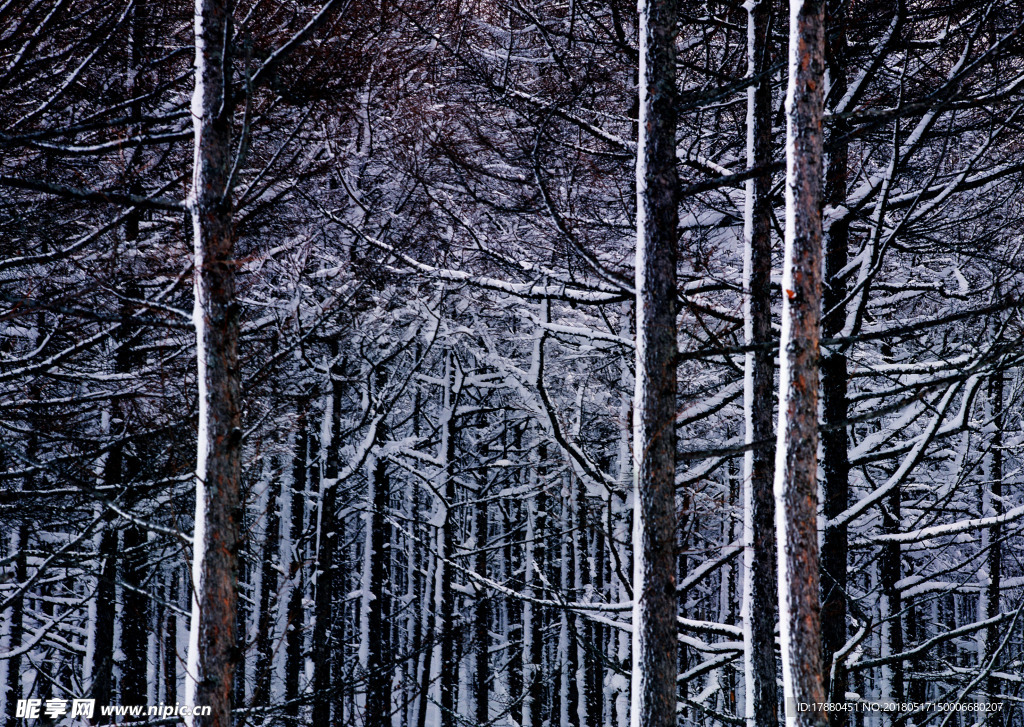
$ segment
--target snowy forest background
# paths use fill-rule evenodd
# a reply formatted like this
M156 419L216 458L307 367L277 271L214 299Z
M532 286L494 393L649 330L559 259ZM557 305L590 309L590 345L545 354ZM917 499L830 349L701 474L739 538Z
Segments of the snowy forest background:
M240 363L242 384L235 723L443 727L489 725L622 727L629 723L632 578L634 327L638 41L633 0L242 0L234 10L227 109ZM1024 6L1015 0L832 0L826 4L826 160L819 529L825 674L834 699L1004 703L1003 712L834 716L831 724L1021 725L1024 675L1022 434ZM0 19L0 721L16 727L15 700L93 698L103 704L183 704L189 626L198 413L192 224L186 204L193 173L193 4L177 0L4 0ZM676 473L679 724L743 725L746 712L744 640L744 454L765 446L746 436L743 369L773 342L744 339L744 270L748 88L770 89L767 163L774 260L769 290L777 351L781 273L788 10L779 6L748 49L748 10L738 2L681 3L676 36L679 200ZM747 68L750 49L762 54L763 72Z

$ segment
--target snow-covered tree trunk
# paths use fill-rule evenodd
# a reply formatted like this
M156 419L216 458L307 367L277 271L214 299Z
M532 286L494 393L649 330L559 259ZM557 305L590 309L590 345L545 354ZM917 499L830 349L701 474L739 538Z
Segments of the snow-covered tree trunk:
M301 677L303 663L305 615L305 570L303 566L305 560L303 534L306 526L306 503L308 488L309 415L310 411L309 397L303 396L298 400L295 438L291 464L292 474L288 498L290 522L287 575L287 598L282 598L286 606L286 624L284 632L285 669L284 680L285 712L291 724L297 724L300 711L299 697L302 688Z
M454 576L451 561L454 550L455 527L453 513L455 502L456 408L462 385L462 371L451 350L446 354L441 422L441 447L443 467L440 474L442 481L438 489L444 500L439 504L438 545L437 579L434 605L438 613L438 626L434 635L441 640L437 666L439 670L439 724L443 727L455 727L457 720L456 710L457 702L458 667L455 651L456 631L454 627L455 609Z
M772 490L773 467L774 351L765 345L772 340L770 283L771 267L771 173L767 168L772 160L772 95L770 73L772 57L773 0L747 0L747 74L752 84L748 89L747 110L747 168L764 168L763 172L746 182L746 200L744 214L744 335L746 346L761 346L746 353L744 387L745 441L748 449L744 457L743 483L744 545L743 618L745 650L745 718L749 727L773 727L778 724L777 673L775 654L776 589L775 506Z
M527 719L532 727L544 727L545 693L548 687L544 656L547 613L538 605L533 605L529 629L525 627L526 620L524 616L524 628L529 640L529 650L524 648L524 657L527 661L528 672L524 672L524 678L529 695L529 710L524 699L524 725ZM532 533L535 542L530 552L531 568L527 570L527 586L529 594L543 598L543 589L535 587L536 582L544 578L547 555L546 539L548 527L548 500L543 485L547 471L543 463L547 462L547 446L542 442L537 448L536 482L536 496L531 514L533 518Z
M901 545L897 542L887 542L882 545L879 568L880 594L879 604L881 623L881 658L890 657L903 652L902 601L898 583L902 575L901 558ZM901 701L904 697L904 672L902 660L896 660L881 667L881 700L886 701ZM882 510L882 525L884 533L892 535L901 531L901 490L896 486L886 499L886 503Z
M210 715L185 718L189 727L227 727L231 726L232 688L237 652L236 626L241 438L238 304L235 299L232 205L230 195L232 97L230 83L233 0L196 0L194 27L196 53L192 113L195 135L192 188L187 203L193 221L195 306L193 316L197 337L199 408L196 500L192 585L192 620L190 633L185 703L210 707Z
M177 702L178 686L179 659L178 648L178 618L175 609L169 605L177 606L179 599L178 581L181 574L175 570L167 574L164 593L168 606L165 611L164 632L162 643L163 671L163 695L162 699L165 704Z
M990 454L987 491L983 500L982 517L997 517L1003 514L1003 479L1004 475L1003 448L1003 429L1006 419L1004 413L1004 372L1000 369L995 372L989 382L989 399L992 416L992 441ZM984 586L984 611L978 614L979 619L992 619L1000 613L1000 595L1002 580L1003 529L1002 524L994 524L983 536L982 546L988 546L986 569L987 582ZM999 625L993 625L986 630L985 637L984 663L991 659L1000 645L1001 637ZM1000 680L995 674L999 662L994 662L986 683L985 693L989 702L999 701ZM986 727L1000 727L1004 719L998 712L988 711L985 718Z
M674 727L676 720L677 631L675 461L676 371L676 249L678 241L678 180L676 170L675 45L677 6L675 0L641 0L639 7L640 58L637 181L636 308L636 374L633 418L634 502L633 545L634 550L632 640L631 721L632 727Z
M319 514L319 534L317 552L316 574L314 579L316 619L313 636L313 659L314 667L312 724L331 724L334 682L333 665L335 651L338 647L337 633L338 627L333 618L335 579L342 521L337 517L337 482L340 466L339 446L333 439L340 432L341 418L341 378L345 366L334 363L328 365L329 389L331 393L327 396L320 442L321 455L325 463ZM336 343L332 354L337 358Z
M255 673L252 702L253 706L267 706L270 702L271 694L273 654L274 650L272 613L275 595L278 591L278 574L282 569L280 559L277 554L280 536L280 502L282 473L279 454L270 458L266 500L266 510L263 516L263 538L260 557L260 586L256 634L256 651L254 669Z
M780 627L786 719L788 726L827 724L827 714L819 710L797 711L796 704L824 702L820 647L817 453L822 224L821 212L824 57L823 3L819 0L795 0L790 5L789 85L786 102L787 122L787 164L785 246L780 364L779 411L775 473L775 488L778 547Z
M16 727L20 720L16 716L15 704L23 697L23 684L22 677L23 661L18 651L23 645L25 638L25 597L15 598L5 616L6 640L10 651L14 652L13 656L7 660L8 672L4 688L6 692L5 702L7 709L5 720L6 727ZM10 552L13 556L13 574L14 583L18 584L26 582L28 575L27 563L28 529L27 522L22 522L7 537ZM112 562L112 555L108 562Z

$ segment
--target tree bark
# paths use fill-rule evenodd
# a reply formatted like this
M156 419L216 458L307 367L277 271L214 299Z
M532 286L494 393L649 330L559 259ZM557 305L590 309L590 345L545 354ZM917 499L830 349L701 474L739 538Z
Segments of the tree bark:
M335 573L341 523L337 517L337 480L339 473L339 447L332 439L340 433L341 413L341 379L344 367L335 365L329 369L331 391L325 416L330 418L330 433L321 444L321 454L325 463L325 479L323 483L320 513L320 533L315 582L315 603L316 621L313 637L313 657L314 671L312 722L317 725L332 725L331 714L334 701L335 664L334 653L338 646L336 637L338 626L333 618ZM332 352L337 357L336 343Z
M794 0L790 6L789 86L786 103L787 121L787 168L785 250L779 396L779 418L776 457L775 487L779 570L780 625L786 721L790 727L828 724L824 711L796 711L796 704L824 702L819 615L818 488L817 477L818 407L822 232L821 199L824 58L823 5L821 0Z
M882 645L882 657L898 654L904 650L904 643L902 623L902 601L898 583L901 577L901 545L897 542L883 544L879 571L881 592ZM882 666L882 700L905 701L903 661L898 660ZM899 487L894 487L882 509L882 529L885 534L899 533L901 525L901 492ZM891 713L889 722L893 721L899 713Z
M373 493L370 516L368 525L371 529L370 588L373 600L366 612L368 621L369 643L367 665L367 690L365 727L389 727L391 723L392 677L391 622L390 595L388 591L390 576L390 562L391 526L387 519L391 493L386 460L381 456L375 460L373 471Z
M279 511L279 500L281 492L281 474L278 469L280 463L276 455L272 461L265 519L262 554L260 563L261 573L261 583L256 641L255 678L252 702L253 706L267 706L270 700L273 651L272 595L278 593L278 571L280 567L280 558L274 555L278 551L281 519Z
M193 221L195 306L193 317L197 334L199 409L195 529L192 586L192 612L185 703L210 707L210 715L185 718L188 727L230 727L231 721L233 675L237 661L236 614L240 503L241 393L238 354L238 306L235 300L235 263L233 259L233 220L230 190L232 105L230 87L233 0L195 0L195 87L191 105L195 138L192 188L187 203Z
M456 727L456 692L458 681L457 665L455 657L455 644L456 632L454 627L455 599L451 558L454 551L454 527L452 507L455 496L455 463L456 443L455 410L460 377L453 355L449 352L447 356L445 375L445 387L443 407L444 414L442 443L444 468L443 477L444 516L438 535L439 541L437 566L440 589L439 627L435 636L441 639L440 652L440 678L439 689L440 727Z
M776 592L775 505L772 490L774 464L771 443L774 437L774 351L763 345L746 354L744 395L747 451L744 458L744 570L743 617L745 625L746 656L745 667L747 727L775 727L778 723L777 672L775 653ZM770 77L774 16L771 0L748 3L748 76L753 84L748 89L747 168L765 167L764 172L746 182L744 281L744 329L746 345L765 344L772 340L770 283L772 246L771 235L771 172L766 169L772 159L772 93Z
M474 618L474 638L476 650L475 661L475 718L478 724L484 725L489 722L490 680L490 603L486 588L478 586L476 592L476 600ZM475 505L475 543L476 551L474 569L479 574L487 578L487 553L489 518L488 503L484 498L487 488L487 474L480 468L477 473L477 495L478 501Z
M121 649L125 656L122 672L120 700L122 704L143 704L147 702L148 643L147 634L150 628L148 598L142 590L145 586L145 551L146 535L142 528L132 524L123 533L122 570L123 589L121 623Z
M17 700L23 698L22 667L23 661L20 654L16 654L8 661L7 695L6 699L7 711L5 721L6 727L16 727L21 720L15 716ZM29 529L27 522L23 521L10 534L8 544L13 552L13 576L15 584L25 583L28 577L27 560L27 550ZM12 651L22 647L25 636L25 598L23 596L14 600L9 609L9 643ZM97 591L97 602L104 586L107 568L114 568L114 553L105 554L102 545L107 541L101 541L100 556L104 571L100 576ZM110 636L112 653L113 621L113 576L110 580ZM104 620L104 616L101 611L97 620L96 642L101 638L100 627ZM107 680L103 683L109 686L109 666ZM116 534L114 534L114 550L116 550ZM97 669L94 673L104 673ZM104 536L112 532L107 530Z
M849 498L849 439L846 422L848 414L847 351L836 346L823 353L821 366L822 382L822 433L824 514L827 522L847 509ZM824 528L821 549L821 606L823 662L825 672L827 701L843 703L848 687L848 674L845 662L834 663L835 656L845 645L847 638L846 596L848 581L848 527L844 525ZM843 273L848 261L849 229L847 219L843 218L832 224L825 239L825 277L823 291L823 332L826 337L837 337L844 328L847 287ZM825 203L837 209L846 203L849 147L847 122L840 117L832 120L829 131L829 160L825 181ZM842 99L846 91L846 20L847 2L838 0L828 5L827 14L832 29L827 39L826 55L831 83L830 98ZM847 712L839 710L829 715L832 727L844 727L848 719Z
M1000 369L995 372L989 382L989 398L991 403L993 418L992 448L990 457L989 488L988 498L989 510L982 513L982 518L1003 515L1003 427L1005 423L1003 406L1004 372ZM987 559L988 581L986 588L985 613L978 615L989 620L1000 614L1000 599L1002 568L1002 525L997 523L990 528L988 535L988 549ZM985 637L985 660L991 659L1001 640L1000 627L995 625L988 627ZM998 665L996 661L986 681L987 702L998 701L1000 681L995 675ZM985 721L986 727L1000 727L1006 719L998 712L991 711L986 713Z
M639 7L640 54L637 183L636 316L636 385L633 414L634 550L631 721L632 727L673 727L676 723L677 625L676 574L675 439L676 388L676 256L678 217L678 179L676 170L675 47L677 8L676 0L641 0Z
M177 683L178 667L177 634L178 625L176 611L169 607L165 609L165 620L163 642L163 665L164 691L163 700L166 705L177 701ZM173 571L167 575L164 591L167 604L179 604L178 583L179 573Z
M304 662L303 656L305 613L303 603L305 596L305 580L302 536L305 528L305 511L307 487L309 428L309 399L303 396L298 403L297 428L292 456L292 477L290 497L290 528L289 541L291 548L288 570L289 581L286 616L285 651L285 697L287 704L284 711L288 718L287 724L294 726L299 724L299 712L300 679Z

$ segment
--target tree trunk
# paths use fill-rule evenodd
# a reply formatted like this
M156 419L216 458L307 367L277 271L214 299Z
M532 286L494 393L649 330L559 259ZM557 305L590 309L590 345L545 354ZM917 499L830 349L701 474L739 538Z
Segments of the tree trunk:
M822 433L824 514L827 522L841 514L849 505L849 440L846 421L848 415L847 350L835 347L823 353L821 366L822 384ZM848 673L845 663L834 663L835 656L845 645L847 638L846 596L848 579L848 527L844 525L825 528L821 548L821 601L822 655L827 701L843 703L848 687ZM848 261L849 230L847 218L842 218L831 226L825 239L825 279L823 289L823 332L826 337L837 337L844 328L847 287L843 273ZM849 148L847 122L839 116L830 123L829 160L825 182L826 203L836 209L846 203ZM846 91L846 2L839 0L828 5L828 17L832 30L827 40L826 54L831 83L830 98L842 98ZM847 712L836 710L830 716L831 727L844 727L848 718Z
M529 665L529 676L527 686L529 693L529 713L532 727L542 727L544 723L544 702L546 682L544 668L544 631L543 624L545 615L540 606L533 604L531 608L529 650L525 655ZM543 597L543 591L539 593L532 588L533 579L541 577L546 562L545 543L547 516L547 503L542 484L544 473L542 464L547 458L547 447L542 443L538 446L537 493L533 523L532 538L534 542L530 558L532 569L527 585L530 594Z
M189 727L230 727L233 677L237 659L236 616L240 500L241 398L238 353L238 306L235 300L232 209L230 193L232 95L230 89L232 20L233 0L195 0L195 86L192 102L195 144L192 188L187 203L193 220L195 301L194 318L197 335L199 410L192 609L185 703L210 707L210 715L185 718Z
M900 654L904 649L901 594L897 584L901 577L901 545L897 542L883 543L879 573L881 590L882 657ZM905 701L903 662L898 660L882 666L882 699L900 702ZM901 489L897 487L892 490L882 510L882 527L885 534L899 533L901 525ZM889 713L890 723L899 713Z
M285 642L285 697L287 704L284 711L288 718L288 724L293 726L299 724L299 712L300 678L304 661L303 654L305 615L303 604L305 593L302 535L305 527L305 510L307 487L309 420L309 400L304 396L298 403L297 428L292 456L292 478L290 496L290 533L289 542L291 547L288 575L290 582L288 590Z
M517 599L508 599L507 607L508 613L508 687L507 691L511 702L508 717L517 724L522 724L523 714L521 697L523 693L523 651L521 647L523 636L525 604ZM509 535L514 531L514 521L506 515L503 523L506 541L504 552L504 558L506 570L506 578L516 592L524 592L524 570L520 568L522 560L515 557L517 547L514 543L514 538ZM515 439L518 443L521 438L521 431L516 429ZM515 444L516 451L520 451L519 444ZM506 503L505 507L510 508L513 503Z
M490 682L491 678L489 657L490 639L490 604L486 588L478 584L476 592L474 639L476 648L475 679L475 718L478 724L486 725L489 721ZM478 501L475 505L475 546L477 550L474 567L476 572L482 576L487 577L487 552L489 519L488 514L488 504L485 498L487 486L487 477L485 471L479 468L477 476L477 495Z
M371 536L368 540L372 549L370 555L370 592L372 600L366 612L369 637L367 665L367 690L365 727L390 727L391 721L392 681L392 668L390 595L388 589L390 578L390 548L392 528L387 519L390 500L390 481L385 458L376 458L373 469L373 491L370 516L368 525L371 529Z
M631 724L635 727L673 727L676 723L677 625L676 574L675 437L676 389L676 258L678 215L678 180L676 171L675 46L677 3L673 0L641 0L639 7L640 64L637 181L636 316L636 384L633 416L634 550Z
M989 382L989 398L991 403L993 419L992 448L990 458L988 507L981 517L999 516L1003 514L1003 427L1005 423L1003 409L1004 374L1001 369L994 373ZM1000 598L1002 567L1002 525L997 523L989 529L987 562L988 582L986 588L985 613L979 614L980 618L992 619L1000 613ZM999 647L1001 638L999 625L988 627L985 637L985 664ZM993 664L986 682L987 702L998 702L1000 681L995 675L999 662ZM986 727L1000 727L1006 719L998 712L988 711L985 718Z
M772 244L771 237L771 174L766 167L772 161L772 92L769 72L772 64L773 0L748 3L748 77L753 80L748 92L747 168L765 167L765 171L746 182L744 281L744 328L746 345L761 345L746 354L744 399L746 420L745 441L749 448L744 457L744 573L743 614L746 655L745 665L746 715L747 727L773 727L778 724L777 673L775 654L776 589L775 506L772 491L773 469L774 351L766 345L772 340L770 283Z
M100 572L97 585L96 600L97 616L95 630L92 682L89 696L99 704L113 704L113 681L112 677L114 646L114 635L116 611L116 583L118 544L118 534L111 523L106 523L100 542L99 553ZM19 675L12 670L12 678L17 679ZM112 467L108 456L107 468ZM17 664L12 661L12 668Z
M602 727L605 723L605 701L606 697L605 678L606 642L604 625L586 618L585 628L588 636L585 649L588 679L587 698L587 719L585 723L591 727ZM605 575L606 571L605 538L601 516L601 508L597 508L593 540L593 560L588 559L592 569L584 569L584 573L591 573L590 580L595 598L607 597ZM580 535L581 547L585 546L587 529L587 512L581 509L580 516L581 531ZM581 490L581 503L583 495Z
M6 711L5 723L9 727L16 727L20 719L16 717L16 702L23 697L22 672L22 659L20 654L16 654L8 660ZM15 529L8 542L13 554L13 578L15 584L26 583L28 576L27 564L28 526L23 520ZM8 638L11 651L15 651L22 646L24 641L25 599L24 594L10 605ZM109 554L104 559L104 550L101 544L100 554L104 567L97 591L97 600L103 587L107 567L113 567L114 554ZM100 636L100 624L105 620L101 612L97 624L97 642ZM110 592L110 604L111 620L113 616L113 593ZM110 624L111 653L112 652L113 620ZM114 550L116 550L116 534L114 534ZM105 683L109 685L109 665L107 679ZM113 577L110 581L111 592L113 588ZM105 531L105 536L111 531Z
M818 488L817 477L819 356L822 230L821 205L823 89L823 6L820 0L794 0L790 6L789 88L786 102L787 122L787 168L785 250L779 396L779 414L775 482L779 575L780 626L786 718L789 727L828 724L827 715L821 711L796 711L796 704L824 702L819 615Z
M453 356L449 351L446 357L443 411L442 457L444 462L442 487L444 516L438 535L438 574L440 590L439 621L436 637L440 639L440 727L456 727L456 691L458 678L455 648L456 631L454 627L455 598L452 568L450 563L454 548L454 527L452 507L455 496L455 461L456 443L455 414L457 393L461 383L461 376Z
M178 664L177 641L178 622L176 612L173 608L167 607L165 611L165 621L163 641L163 664L164 690L163 703L168 704L177 702L177 684ZM167 575L165 586L165 597L168 604L178 605L179 601L177 582L179 574L173 571Z
M339 674L333 670L337 665L333 656L339 643L336 637L338 626L333 617L336 562L341 524L337 516L337 480L339 473L339 446L333 439L340 432L341 416L341 379L344 367L335 365L329 368L330 392L324 416L329 418L329 431L321 441L321 454L325 463L325 479L323 483L320 513L320 530L315 579L315 604L316 620L313 637L313 658L314 670L312 724L331 726L331 709L334 702L334 682ZM333 353L337 358L337 347L335 343Z
M253 706L266 706L270 703L272 666L274 647L273 641L272 598L278 591L278 570L280 566L280 558L275 555L279 546L281 517L279 512L281 488L281 473L278 469L280 463L276 455L272 460L266 507L262 554L260 559L261 583L256 640L255 678L252 702Z
M121 620L121 649L125 656L121 682L121 703L136 705L147 703L147 663L149 619L148 598L142 590L145 586L145 551L146 535L142 528L132 524L124 531L122 557L123 598Z

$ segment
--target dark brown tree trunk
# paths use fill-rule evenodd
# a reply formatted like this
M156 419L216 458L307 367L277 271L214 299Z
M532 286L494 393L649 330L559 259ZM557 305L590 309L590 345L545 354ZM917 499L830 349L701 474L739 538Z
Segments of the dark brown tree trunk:
M292 456L292 473L290 519L290 538L291 550L288 568L290 587L287 603L287 623L285 639L285 697L287 704L284 710L289 719L288 724L293 726L299 723L300 676L303 670L304 660L303 650L304 640L305 611L303 604L305 593L303 545L302 538L305 526L305 508L308 479L309 400L304 396L298 403L297 428Z
M175 610L169 607L165 609L165 623L163 641L164 704L169 704L177 702L177 680L178 668L177 635L178 624ZM167 603L176 605L180 602L177 581L179 576L177 572L173 572L168 575L165 587L165 596Z
M849 505L849 444L846 420L848 413L847 388L847 355L844 349L832 348L823 352L821 365L823 426L822 434L824 514L827 522L841 514ZM822 655L827 697L829 702L843 702L848 688L848 674L845 662L834 663L835 656L845 645L847 638L846 594L847 590L848 527L844 524L833 528L826 525L821 548L821 601ZM823 332L826 337L838 337L845 323L847 286L842 274L848 262L849 227L844 217L832 225L825 239L825 277L823 289ZM848 125L842 117L832 119L829 130L829 160L825 183L826 204L837 209L846 203L849 146L847 139ZM834 0L828 4L827 13L831 30L827 39L826 53L831 83L830 98L841 99L846 91L846 0ZM848 716L846 712L838 710L829 715L831 727L845 727Z
M790 727L828 724L827 714L819 710L796 711L797 703L822 703L825 697L821 663L821 641L819 615L818 488L817 476L819 357L822 239L821 201L823 140L822 135L824 66L823 3L819 0L794 0L790 6L789 88L786 105L787 119L786 247L784 267L779 418L775 484L778 538L780 621L786 720Z
M517 599L508 599L508 640L509 644L508 671L508 693L512 702L509 713L512 720L517 724L522 724L522 703L520 696L523 690L523 654L521 646L523 637L522 603ZM524 585L522 560L515 557L514 538L507 534L504 552L504 561L507 569L506 577L513 588L518 592L523 592ZM515 530L513 520L506 515L503 524L505 533L511 533ZM512 503L506 503L505 508L511 507ZM517 445L516 451L520 451Z
M113 678L112 678L116 608L116 588L119 534L113 528L112 523L106 523L100 542L99 553L100 572L98 579L96 598L96 617L94 647L94 660L90 698L95 699L98 704L113 704ZM109 456L106 465L108 469L112 466Z
M431 678L433 659L434 643L437 633L437 624L438 616L431 607L430 610L426 631L423 637L422 646L424 654L421 672L420 692L415 725L419 727L425 727L429 709L430 695L432 687ZM433 578L426 578L424 588L424 599L429 602L432 598L436 584L436 579L440 576L435 567Z
M883 543L879 570L881 591L883 600L882 617L888 619L882 624L883 634L890 655L900 654L904 649L904 643L902 621L902 604L901 593L897 585L902 575L901 560L901 545L897 542ZM894 487L882 509L882 531L887 534L899 533L901 526L901 493L899 487ZM890 699L897 702L905 702L904 685L904 670L902 661L898 660L882 667L884 675L887 671L888 695L883 685L883 699ZM897 714L889 714L891 721Z
M199 388L199 415L192 618L185 702L210 707L209 716L190 717L186 723L203 727L230 727L233 677L238 658L236 620L240 502L241 396L238 354L238 305L235 299L235 262L233 258L233 217L230 191L232 98L230 83L233 0L197 0L195 18L196 66L192 112L195 134L193 181L188 203L193 222L195 261L195 311Z
M637 183L636 309L637 321L636 392L634 402L634 524L633 627L631 720L634 727L675 727L676 721L677 634L675 460L676 369L676 273L678 210L678 179L676 170L675 45L677 10L676 0L640 0L639 9L640 66Z
M144 574L146 533L138 525L131 525L124 531L122 557L123 581L121 648L125 656L122 672L120 700L122 704L138 705L147 703L147 671L149 617L148 598L142 590L145 586Z
M927 688L926 681L918 676L914 676L915 672L919 672L920 658L912 658L908 661L911 674L909 682L907 701L921 704L925 701ZM922 606L911 603L907 610L907 638L913 645L927 638L924 625L920 623L920 611Z
M366 727L391 727L392 679L391 614L389 587L390 577L390 562L391 526L388 520L391 491L386 459L378 458L375 462L373 470L373 495L368 525L371 529L370 578L370 589L373 599L367 611L369 641L368 646L367 670Z
M438 568L440 576L441 599L440 608L440 628L435 636L441 639L439 687L440 695L440 727L455 727L458 723L456 716L456 692L458 680L458 667L455 657L456 628L454 623L455 603L451 558L454 551L454 527L452 506L455 496L455 443L454 404L449 400L445 408L449 418L444 425L447 431L445 437L446 451L444 455L445 471L443 487L446 512L442 526Z
M776 592L775 504L773 495L774 455L774 350L766 345L772 340L770 283L772 247L771 232L771 173L767 168L772 160L772 90L770 72L773 59L772 40L774 21L773 0L762 0L748 5L748 75L754 84L748 90L747 168L764 167L765 171L747 182L747 207L745 219L746 254L744 263L745 327L746 344L760 346L747 353L745 382L746 442L750 448L744 459L745 574L744 591L744 618L747 622L746 719L749 727L775 727L778 723L777 671L775 653Z
M476 689L475 700L475 717L478 724L486 725L489 720L490 684L491 677L489 648L490 644L490 604L485 587L477 586L476 597L474 631L476 669L475 680ZM487 477L483 470L478 470L477 482L478 486L477 496L480 500L475 506L476 553L475 564L475 572L487 578L487 551L489 519L487 501L483 499L486 493Z

